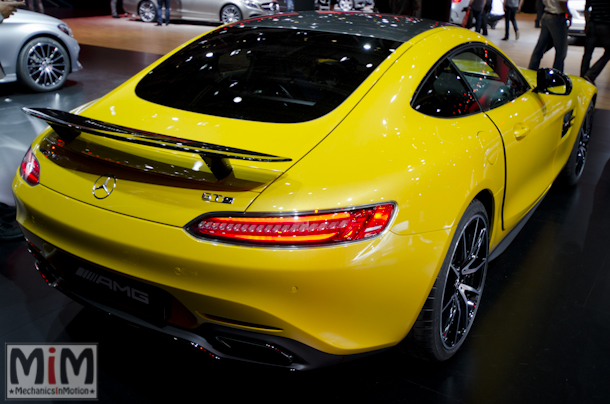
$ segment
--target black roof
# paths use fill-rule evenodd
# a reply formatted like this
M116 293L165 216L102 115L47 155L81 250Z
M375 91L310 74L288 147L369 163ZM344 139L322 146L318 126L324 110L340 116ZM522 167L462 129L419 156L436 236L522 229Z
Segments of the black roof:
M231 25L239 27L241 26L251 28L258 27L292 29L312 30L370 37L405 42L425 31L442 26L452 26L452 24L424 19L402 16L372 13L352 12L317 11L304 11L259 17L237 22Z

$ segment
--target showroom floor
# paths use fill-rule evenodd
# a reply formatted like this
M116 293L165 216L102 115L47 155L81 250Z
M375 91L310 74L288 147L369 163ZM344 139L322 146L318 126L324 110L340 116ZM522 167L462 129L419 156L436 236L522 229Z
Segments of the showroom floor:
M451 360L438 364L418 361L394 350L336 367L301 373L295 373L213 359L188 346L135 328L92 309L84 308L46 285L36 271L24 241L0 243L0 343L51 342L96 342L99 350L99 398L104 403L192 402L215 403L219 402L240 403L259 398L268 402L367 403L607 403L610 397L610 364L605 355L610 353L608 341L610 334L610 296L610 210L610 103L599 103L596 112L587 165L581 182L572 189L553 188L525 228L504 254L490 264L486 289L474 329L460 352ZM102 21L114 25L115 36L121 24L138 24L143 30L154 31L151 27L129 19L113 20L107 16L88 19L67 19L82 45L81 61L85 69L72 75L67 86L57 93L38 95L26 93L16 85L0 85L0 163L4 164L5 182L0 181L0 194L10 199L10 178L28 145L42 126L19 112L21 106L69 109L100 96L158 58L163 51L142 44L139 50L115 46L104 40L103 34L86 36L80 32ZM525 27L533 24L531 16L520 16L523 27L520 42L501 43L503 23L489 35L521 65L528 59L539 32ZM571 44L566 72L577 73L582 47ZM600 81L600 100L609 98L608 67ZM157 29L167 33L194 28L175 24ZM0 390L4 387L5 367L0 365ZM212 27L196 25L202 32ZM149 36L148 43L158 43Z

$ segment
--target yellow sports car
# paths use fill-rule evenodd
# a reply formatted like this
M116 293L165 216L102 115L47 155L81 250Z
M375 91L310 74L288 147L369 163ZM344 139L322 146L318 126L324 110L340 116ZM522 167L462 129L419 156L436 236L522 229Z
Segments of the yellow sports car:
M365 13L305 12L257 18L223 26L178 48L106 96L69 113L50 109L24 109L29 114L47 121L50 126L31 145L13 182L18 220L45 281L70 296L128 320L187 341L212 355L296 369L324 366L400 345L420 357L445 361L462 346L477 314L489 261L502 252L556 180L573 185L583 172L596 94L594 85L551 69L534 72L518 68L487 39L460 27L421 19Z

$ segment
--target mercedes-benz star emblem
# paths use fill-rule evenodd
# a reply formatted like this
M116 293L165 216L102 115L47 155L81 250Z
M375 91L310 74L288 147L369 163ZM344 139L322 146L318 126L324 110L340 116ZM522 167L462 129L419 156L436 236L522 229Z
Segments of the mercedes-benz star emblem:
M101 175L96 181L93 187L93 196L98 199L103 199L108 197L113 191L116 187L117 181L116 177L108 175Z

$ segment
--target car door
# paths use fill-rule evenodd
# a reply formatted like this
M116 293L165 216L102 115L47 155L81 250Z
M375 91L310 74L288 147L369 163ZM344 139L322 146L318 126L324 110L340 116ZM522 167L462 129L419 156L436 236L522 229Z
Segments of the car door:
M505 149L506 169L506 182L503 212L503 229L511 229L536 204L549 188L555 176L553 165L555 155L562 131L563 115L557 111L549 111L544 108L544 102L540 95L533 92L517 68L508 60L493 48L480 44L467 46L449 57L462 73L472 89L485 113L494 123L502 135Z
M188 18L189 18L218 21L220 17L219 16L220 7L219 4L219 0L182 0L183 15Z

